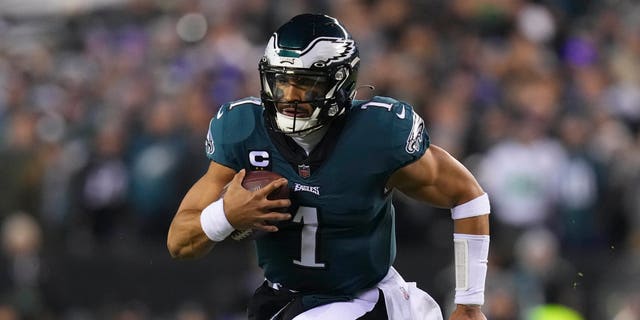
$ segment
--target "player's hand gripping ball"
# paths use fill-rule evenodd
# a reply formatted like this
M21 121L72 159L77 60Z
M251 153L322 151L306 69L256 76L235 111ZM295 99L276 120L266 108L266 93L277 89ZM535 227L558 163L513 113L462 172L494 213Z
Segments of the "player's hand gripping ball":
M273 181L283 178L280 174L270 171L248 171L245 176L242 182L242 186L246 189L252 192L256 191L264 187ZM231 233L230 238L237 241L244 240L255 240L269 233L261 230L246 229L248 230L236 230ZM289 198L289 188L285 185L275 190L266 197L270 200L287 199ZM273 210L279 212L286 213L288 208L282 208ZM226 191L226 186L221 195L222 197Z

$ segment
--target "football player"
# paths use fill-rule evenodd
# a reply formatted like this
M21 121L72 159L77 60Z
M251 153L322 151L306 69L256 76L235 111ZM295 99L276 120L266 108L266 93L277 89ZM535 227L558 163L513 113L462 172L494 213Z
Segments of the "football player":
M260 98L252 97L224 104L211 120L206 142L206 154L211 161L208 171L193 186L183 199L173 220L168 235L168 249L174 258L200 258L236 230L252 229L267 234L256 239L258 262L265 274L265 282L256 290L248 308L248 319L442 319L442 312L431 297L412 283L405 282L392 266L396 253L393 209L391 191L397 189L414 198L439 207L451 208L454 230L456 284L455 301L457 307L449 319L486 319L480 308L483 303L489 241L489 199L471 173L447 152L430 143L423 121L409 104L387 97L375 97L369 100L355 100L356 82L360 60L355 42L337 20L326 15L304 14L295 17L280 27L269 40L259 64L259 71L262 88ZM268 170L284 176L253 193L240 185L249 170ZM290 188L290 199L268 200L267 195L281 186ZM276 209L287 207L290 213L281 213ZM227 184L227 189L222 199L219 194Z

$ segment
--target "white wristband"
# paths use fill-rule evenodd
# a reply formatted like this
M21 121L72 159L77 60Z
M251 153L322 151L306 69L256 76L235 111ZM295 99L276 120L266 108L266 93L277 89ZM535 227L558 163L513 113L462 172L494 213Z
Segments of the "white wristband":
M455 279L456 277L455 298L455 304L476 305L482 305L484 302L484 291L487 269L490 235L480 235L462 234L454 233Z
M201 227L208 238L214 241L219 242L223 240L231 234L235 229L229 222L225 214L223 206L223 199L221 198L208 206L202 211L200 217Z
M489 199L487 193L486 193L473 199L465 203L458 205L451 209L452 217L454 220L477 216L488 214L490 213L490 204Z

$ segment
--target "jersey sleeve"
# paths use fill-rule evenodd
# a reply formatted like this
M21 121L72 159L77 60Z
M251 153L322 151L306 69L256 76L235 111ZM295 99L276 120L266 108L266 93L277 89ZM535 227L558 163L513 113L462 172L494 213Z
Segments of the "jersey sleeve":
M426 152L430 144L430 139L423 120L419 114L415 112L412 106L403 102L398 102L393 104L392 111L394 114L395 118L391 125L392 129L390 133L391 137L391 146L392 154L397 164L397 169L417 160Z
M253 107L260 103L251 98L225 104L220 107L216 115L212 117L209 126L205 143L205 152L207 157L213 161L233 169L237 171L242 169L242 152L243 144L252 133L255 128L256 122L256 115Z
M391 98L377 96L370 100L359 102L352 109L354 121L358 123L352 127L356 129L364 147L361 154L366 154L369 159L377 159L376 163L381 166L377 171L391 173L402 167L419 159L426 152L430 142L423 119L416 113L411 105Z

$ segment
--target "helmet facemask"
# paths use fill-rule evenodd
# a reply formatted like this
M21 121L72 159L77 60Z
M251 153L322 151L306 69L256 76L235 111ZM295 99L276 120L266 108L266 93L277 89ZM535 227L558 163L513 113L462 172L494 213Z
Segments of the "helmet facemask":
M272 127L277 131L296 136L303 136L318 129L332 121L336 117L344 113L348 105L353 97L347 96L346 92L353 88L345 88L348 76L351 71L345 68L340 69L331 76L326 73L307 70L298 70L291 68L261 68L262 100L272 121ZM356 83L351 83L352 87Z
M355 93L355 89L359 59L355 44L335 19L322 15L301 15L294 18L282 27L271 37L259 66L261 81L261 96L270 125L273 130L292 136L304 136L327 125L336 118L345 113ZM307 33L303 31L314 30Z

